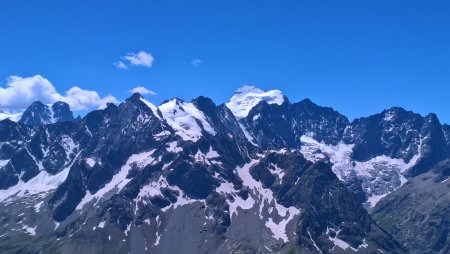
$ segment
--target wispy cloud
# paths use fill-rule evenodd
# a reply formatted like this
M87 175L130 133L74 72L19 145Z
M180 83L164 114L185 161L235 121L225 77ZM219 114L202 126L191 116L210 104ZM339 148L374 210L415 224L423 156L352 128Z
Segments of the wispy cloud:
M115 66L120 69L127 69L129 68L125 65L126 64L121 61L117 61L119 62L114 63Z
M200 59L195 59L191 61L191 63L194 67L198 67L202 64L202 60Z
M148 68L152 67L154 59L152 55L151 54L144 51L140 51L137 53L129 53L122 57L121 58L120 60L113 64L118 68L121 69L127 69L131 66L139 66Z
M72 87L63 94L59 93L49 80L39 75L29 77L10 76L7 80L7 83L5 87L0 87L0 108L14 112L23 110L33 102L38 100L46 104L53 103L57 101L63 101L69 104L72 110L83 110L102 105L108 102L118 103L118 101L114 96L110 95L102 97L95 91L83 89L77 86Z
M139 87L136 87L130 90L129 92L134 93L139 93L143 95L148 94L152 95L156 95L157 93L155 91L147 89L147 88L141 86L137 86Z

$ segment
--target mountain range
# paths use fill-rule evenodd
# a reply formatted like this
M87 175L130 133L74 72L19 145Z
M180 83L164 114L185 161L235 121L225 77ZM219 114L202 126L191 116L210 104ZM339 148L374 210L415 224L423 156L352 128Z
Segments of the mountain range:
M118 105L109 103L75 120L67 103L59 102L49 106L35 101L20 117L0 121L0 221L0 253L447 253L450 247L448 194L450 171L450 125L441 124L436 114L420 115L397 106L353 121L331 108L319 106L308 99L293 103L279 90L264 91L253 86L244 86L236 91L227 103L216 105L211 99L201 96L189 102L174 98L156 106L137 93Z

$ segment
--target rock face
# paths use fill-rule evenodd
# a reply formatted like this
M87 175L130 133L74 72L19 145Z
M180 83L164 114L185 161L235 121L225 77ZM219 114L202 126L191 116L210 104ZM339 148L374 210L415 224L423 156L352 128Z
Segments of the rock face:
M265 149L277 149L285 147L294 148L300 148L301 145L300 138L305 135L309 136L318 141L335 146L342 138L344 131L349 123L347 118L330 108L318 106L307 99L297 103L291 104L286 98L281 105L275 104L270 104L264 101L259 102L256 106L251 109L247 117L241 120L242 123L254 139L257 144Z
M53 118L55 119L55 123L56 122L73 121L74 119L73 114L68 104L64 102L55 102L51 107L54 113L53 114Z
M347 118L330 108L319 106L308 100L292 104L279 90L265 91L252 87L238 89L228 104L216 105L210 98L199 97L189 102L176 98L155 106L139 94L134 94L119 105L109 104L75 121L67 105L55 103L51 108L41 103L33 103L18 123L8 120L0 121L0 214L5 226L0 231L0 249L2 253L58 251L64 253L264 253L268 252L295 253L402 253L410 251L407 244L401 245L372 219L369 212L381 198L406 187L409 180L428 173L430 166L448 156L449 127L440 124L435 115L421 116L395 107L376 115L349 122Z
M401 242L404 247L409 249L410 253L448 253L450 250L450 235L448 230L450 226L450 204L449 181L447 181L450 176L450 160L446 160L436 165L430 172L415 177L402 187L385 198L375 207L373 212L374 218L378 223Z
M436 163L450 156L450 150L448 144L448 126L441 125L435 114L430 114L424 117L398 107L394 107L374 115L357 119L351 122L344 116L330 108L319 106L307 99L297 103L292 103L286 98L278 103L270 103L262 99L250 109L246 117L237 119L249 140L263 149L279 149L283 148L298 149L311 161L316 161L328 158L333 164L333 171L357 196L370 209L383 197L403 185L409 178L425 172ZM246 98L245 93L239 92L239 98ZM232 104L234 108L239 108L233 103L233 97L228 106Z
M401 158L407 163L414 159L416 155L420 154L420 157L413 167L409 169L408 175L414 176L423 173L436 163L444 159L449 156L449 150L445 136L444 128L439 122L438 118L434 114L430 114L425 117L419 115L401 108L392 108L379 114L355 120L346 130L343 140L346 143L354 144L352 156L355 160L361 161L365 161L377 156L388 156L394 158Z
M74 121L73 114L68 104L64 102L56 102L50 106L46 105L39 101L36 101L29 106L23 113L19 121L19 123L26 125L35 126L43 125L60 122L69 121Z

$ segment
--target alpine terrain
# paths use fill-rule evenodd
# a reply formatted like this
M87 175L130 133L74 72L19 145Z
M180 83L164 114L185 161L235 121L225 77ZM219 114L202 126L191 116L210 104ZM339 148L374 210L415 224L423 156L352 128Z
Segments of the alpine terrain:
M208 98L201 96L188 102L175 98L156 106L136 93L118 105L109 103L75 120L68 104L62 102L48 105L36 101L19 117L0 120L0 253L324 253L448 253L450 249L450 193L450 126L440 123L435 113L423 116L399 107L387 109L377 114L351 121L332 108L319 106L308 99L293 103L279 90L264 91L253 86L244 86L236 91L227 103L218 105Z

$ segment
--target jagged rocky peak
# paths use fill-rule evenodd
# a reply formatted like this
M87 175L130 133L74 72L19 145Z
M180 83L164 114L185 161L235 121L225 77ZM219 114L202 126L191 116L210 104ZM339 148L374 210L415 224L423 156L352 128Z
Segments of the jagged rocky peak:
M395 158L402 158L407 161L411 160L413 156L417 154L420 147L421 138L420 133L423 127L424 119L421 115L411 112L399 107L394 107L377 114L356 119L349 125L344 134L343 141L350 144L355 144L353 151L353 158L362 161L364 161L376 156L385 155Z
M39 101L36 101L31 104L23 113L19 123L35 126L67 121L73 121L73 114L68 104L64 102L59 101L50 106L43 103Z
M291 104L286 97L282 104L271 103L262 100L250 110L247 116L240 121L253 138L258 145L264 148L282 148L286 147L293 148L300 148L300 138L305 135L312 137L317 141L335 145L341 140L345 129L349 123L348 119L338 112L329 107L323 107L318 105L307 99Z
M50 123L51 114L50 110L48 106L39 101L36 101L31 104L25 111L22 116L19 122L28 125L38 125Z
M291 104L295 107L293 108L301 109L301 110L306 112L311 115L318 113L320 114L321 113L317 111L326 111L335 114L339 114L339 117L347 118L345 116L341 115L331 107L328 107L320 106L315 103L310 99L308 98L306 98L298 102Z
M193 100L192 101L192 102L197 108L206 113L213 111L216 107L216 104L209 98L202 96L200 96Z
M56 122L70 121L74 120L73 113L70 109L69 105L68 104L64 102L58 101L59 102L55 102L51 107L53 111L53 116Z
M140 93L133 93L130 97L125 100L125 104L126 103L134 105L143 103L149 107L152 108L156 108L156 106L150 102L145 99Z
M293 122L294 128L297 129L297 133L301 135L308 134L318 141L335 145L341 140L345 129L348 125L349 121L347 117L334 110L333 108L320 106L316 104L309 99L305 99L297 103L293 103L291 107L292 108Z
M129 101L134 101L139 100L144 97L139 93L137 92L135 93L134 93L126 100Z
M395 122L400 120L404 117L406 117L410 115L416 115L418 114L414 114L412 111L408 111L401 107L392 107L392 108L384 110L381 114L384 116L383 120L387 122Z
M386 129L394 131L401 131L406 130L406 128L412 129L419 128L423 121L423 117L419 114L409 110L407 110L401 107L392 107L381 112L378 116L381 120L380 122L383 126ZM391 127L395 127L392 129Z
M445 130L441 124L438 118L433 112L423 118L423 124L419 134L421 138L421 143L420 150L421 156L418 160L415 166L408 170L407 174L410 176L416 176L426 172L431 167L438 162L447 158L450 156L450 148L448 147Z
M155 117L161 119L161 114L156 106L152 103L147 100L139 93L133 93L130 97L126 99L125 104L135 106L139 105L137 106L139 107L144 105L145 107L150 109ZM109 106L107 105L112 103L109 103L105 106Z
M226 105L230 109L237 119L241 119L247 117L251 109L255 106L262 101L272 104L282 105L287 99L284 95L280 90L273 90L265 91L253 86L243 86L237 90Z
M133 93L130 97L125 100L125 102L132 103L138 103L143 102L147 104L150 103L150 102L145 99L141 94L136 92L137 93ZM108 102L107 104L109 104Z

